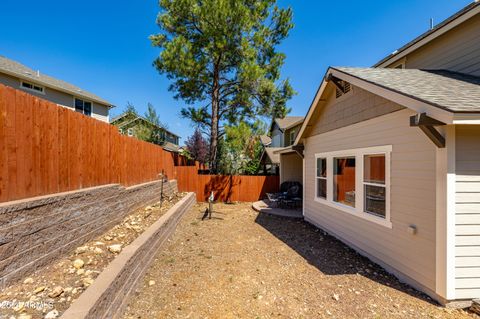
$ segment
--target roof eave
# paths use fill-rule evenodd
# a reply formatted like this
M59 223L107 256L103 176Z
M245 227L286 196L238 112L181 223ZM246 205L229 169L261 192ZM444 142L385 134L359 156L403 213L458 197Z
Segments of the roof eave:
M330 66L326 73L310 107L297 137L292 145L297 145L302 141L304 133L317 106L320 99L324 92L328 82L327 78L332 75L350 83L353 85L380 96L419 113L425 113L429 116L438 120L446 124L480 124L480 113L464 112L455 112L446 110L439 107L392 90L348 74Z
M378 95L396 103L420 113L425 113L429 116L447 124L453 124L454 112L443 109L429 103L392 90L375 83L369 82L331 67L327 73L334 76L372 93Z

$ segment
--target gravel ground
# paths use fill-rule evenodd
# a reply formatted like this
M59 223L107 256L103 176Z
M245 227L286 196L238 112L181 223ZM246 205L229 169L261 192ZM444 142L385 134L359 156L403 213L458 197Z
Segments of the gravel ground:
M160 208L159 203L133 212L125 217L123 221L102 235L87 243L75 249L71 254L49 266L43 268L24 280L23 283L18 283L0 291L0 319L14 319L55 318L62 314L81 294L86 288L92 284L98 275L115 257L121 250L135 239L178 201L185 196L185 193L178 193L165 200ZM16 307L10 306L12 301Z
M401 283L378 266L357 254L339 241L303 221L259 214L251 209L248 203L238 204L217 204L212 220L201 220L206 206L202 204L197 205L184 217L167 247L159 253L144 279L143 285L137 291L125 313L125 318L330 318L480 318L463 310L453 310L440 307L428 297Z

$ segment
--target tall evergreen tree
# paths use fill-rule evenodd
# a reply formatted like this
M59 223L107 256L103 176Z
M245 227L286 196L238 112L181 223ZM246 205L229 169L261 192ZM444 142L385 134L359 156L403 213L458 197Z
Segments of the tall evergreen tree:
M260 115L271 117L283 117L288 113L286 102L294 93L288 80L280 80L280 71L286 56L275 49L287 35L292 27L292 9L280 9L273 0L160 0L161 11L156 20L162 32L151 37L152 44L162 49L154 64L159 72L166 75L172 82L170 90L174 92L176 98L182 99L189 105L181 110L182 116L191 120L199 127L210 134L210 164L215 172L219 136L224 135L223 124L231 124Z

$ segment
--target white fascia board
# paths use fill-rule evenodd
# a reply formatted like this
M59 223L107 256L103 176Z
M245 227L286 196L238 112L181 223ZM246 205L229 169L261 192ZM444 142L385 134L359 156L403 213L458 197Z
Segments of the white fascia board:
M453 120L453 124L461 124L476 125L480 125L480 114L478 113L457 113L456 115L455 113Z

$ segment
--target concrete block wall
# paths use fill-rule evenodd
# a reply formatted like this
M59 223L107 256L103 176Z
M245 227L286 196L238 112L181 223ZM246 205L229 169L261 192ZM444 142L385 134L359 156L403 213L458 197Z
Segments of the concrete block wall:
M155 181L126 188L116 184L97 187L82 190L50 195L0 204L0 287L5 287L23 278L29 274L45 266L79 246L100 235L118 223L127 215L134 210L156 202L160 199L161 182ZM174 180L163 184L164 194L170 195L177 191L177 184Z

